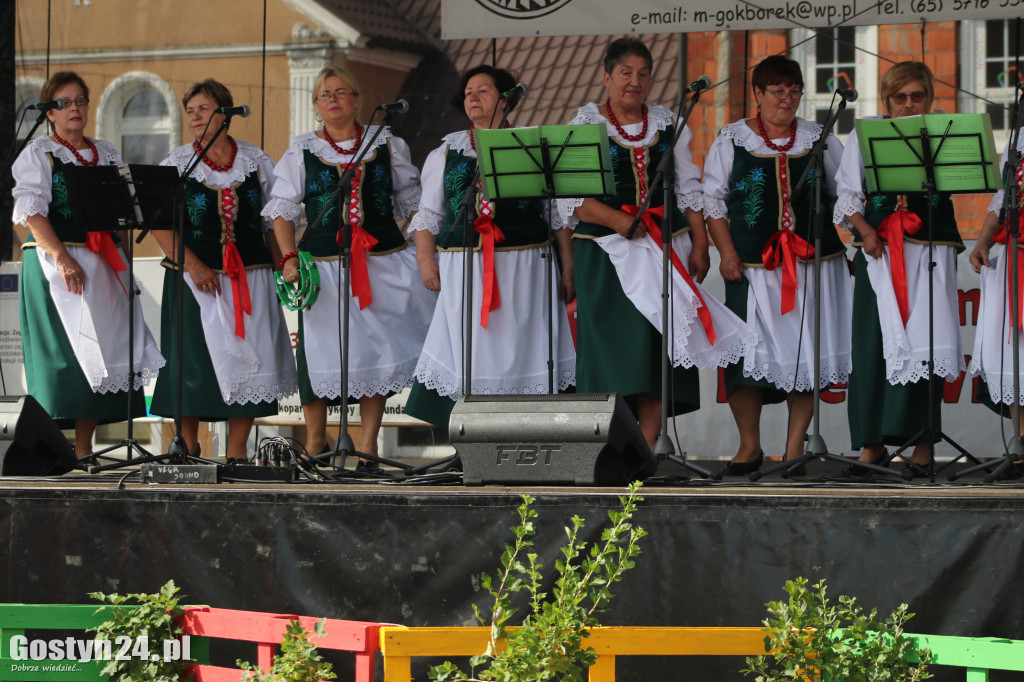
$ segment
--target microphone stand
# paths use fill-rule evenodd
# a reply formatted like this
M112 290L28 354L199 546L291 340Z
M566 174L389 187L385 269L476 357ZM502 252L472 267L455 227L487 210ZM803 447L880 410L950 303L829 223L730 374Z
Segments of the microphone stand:
M339 246L339 255L342 281L339 285L339 295L342 305L339 311L341 332L340 355L341 375L340 380L341 398L339 432L333 451L317 454L311 457L316 463L331 463L334 457L340 457L339 468L343 470L346 458L354 453L363 458L407 470L408 465L357 451L348 430L348 411L349 329L352 232L348 217L348 204L340 211L342 222L342 240ZM302 251L314 232L322 225L327 214L338 202L343 193L347 197L351 190L352 176L387 125L389 112L379 107L374 111L383 110L386 114L368 143L361 145L354 158L339 178L334 191L313 223L308 227L297 245L297 250Z
M822 223L822 192L825 181L824 152L827 147L827 140L840 114L846 109L847 100L842 96L834 114L830 111L821 135L812 148L809 162L803 174L794 188L793 195L799 195L813 175L814 189L812 208L812 224L814 244L814 273L815 277L814 298L814 329L813 400L812 432L806 436L807 447L802 455L750 473L749 479L754 482L766 475L782 469L782 477L787 478L794 469L798 470L809 460L848 462L843 456L830 453L820 432L820 402L821 294L821 245L823 228ZM893 473L886 469L871 465L883 472ZM801 358L797 357L797 375Z
M1020 282L1018 276L1013 276L1010 286L1010 308L1013 380L1012 384L1013 402L1010 407L1013 434L1006 446L1004 454L995 460L973 466L967 469L949 474L950 481L982 469L990 469L994 464L998 464L994 470L989 471L983 479L984 483L991 483L1016 462L1024 459L1024 444L1021 439L1020 372L1019 344L1021 331L1018 325L1020 300ZM1007 224L1007 244L1004 254L1010 272L1016 274L1020 257L1018 245L1021 233L1020 204L1021 199L1016 177L1016 170L1020 162L1018 148L1020 131L1024 123L1024 93L1014 103L1011 119L1013 125L1008 145L1006 165L1004 169L1004 198L1001 216L1005 213Z
M667 460L684 467L683 480L689 480L688 470L696 473L703 478L710 478L711 472L676 454L674 445L668 434L669 404L671 399L672 365L669 347L669 339L672 329L669 322L671 281L673 267L671 262L672 244L672 209L675 205L674 196L674 171L675 147L685 127L700 96L701 89L694 89L685 113L677 116L677 126L667 152L662 156L646 197L627 234L627 239L631 239L644 213L649 207L652 199L659 186L663 191L663 202L664 214L661 227L663 276L662 281L661 376L661 424L653 453L659 462ZM681 110L687 94L685 90L678 105Z

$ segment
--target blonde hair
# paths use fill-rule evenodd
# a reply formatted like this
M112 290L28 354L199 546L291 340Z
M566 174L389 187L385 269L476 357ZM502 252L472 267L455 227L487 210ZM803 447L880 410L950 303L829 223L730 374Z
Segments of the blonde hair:
M360 87L354 75L346 69L336 66L325 66L318 74L314 83L312 94L312 100L315 106L319 92L323 89L326 79L333 76L345 82L352 91L354 96L358 97L360 93ZM356 118L357 122L359 119L359 108L357 105Z
M905 61L895 65L884 74L880 83L880 96L883 102L887 113L891 114L890 97L908 84L915 81L920 81L926 91L925 111L931 111L934 98L934 78L928 66L922 62L912 61Z

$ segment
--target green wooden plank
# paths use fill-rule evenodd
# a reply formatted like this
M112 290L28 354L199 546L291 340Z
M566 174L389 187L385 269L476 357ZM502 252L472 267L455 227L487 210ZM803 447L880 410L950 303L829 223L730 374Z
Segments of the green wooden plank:
M930 650L932 655L931 664L977 669L1017 671L1024 671L1024 642L999 638L976 638L930 635L907 634L907 637L913 640L917 648Z

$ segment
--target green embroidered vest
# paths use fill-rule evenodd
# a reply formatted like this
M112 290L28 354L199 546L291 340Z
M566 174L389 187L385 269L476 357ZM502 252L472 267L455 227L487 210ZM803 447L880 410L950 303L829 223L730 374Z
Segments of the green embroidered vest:
M932 197L933 240L936 244L956 246L958 251L963 250L964 246L958 230L955 218L955 210L949 194L934 193ZM867 194L864 215L868 223L877 229L885 218L895 212L898 204L898 194ZM923 226L913 235L905 234L904 241L920 244L928 244L928 211L927 204L928 198L926 194L906 195L906 208L920 217ZM863 243L861 237L855 231L853 244L859 246Z
M66 244L84 244L88 233L77 228L73 222L66 176L64 169L68 165L52 154L48 153L51 162L52 180L51 200L48 209L48 219L60 241ZM35 242L34 235L29 240Z
M368 253L385 253L404 247L406 243L405 237L395 221L392 199L393 187L390 166L390 151L387 144L381 144L364 156L357 200L362 212L362 228L379 241ZM327 205L344 170L340 164L327 162L308 150L304 150L305 186L304 200L307 224L312 225ZM348 210L351 196L340 196L330 207L323 220L307 243L306 248L313 256L322 258L337 257L339 253L337 235L344 222L343 210Z
M762 265L762 248L783 225L782 198L782 187L777 170L777 156L753 154L741 146L734 144L734 160L729 181L729 192L726 202L731 236L743 263L749 266ZM814 178L810 177L800 194L790 194L790 204L794 222L793 232L813 245L811 202L814 198ZM823 188L822 227L822 258L844 253L845 249L831 220L834 201ZM809 151L787 155L787 175L791 188L796 185L810 161Z
M222 211L222 197L224 190L197 181L190 177L186 183L185 205L188 222L185 227L185 243L204 264L215 270L223 270L223 250L227 235L226 225ZM264 224L260 215L263 204L258 172L247 175L243 182L233 185L232 189L236 196L236 216L231 228L234 243L246 267L271 264L271 256L264 237ZM165 264L170 264L171 260L165 259Z
M438 250L463 250L466 225L472 232L472 247L477 250L480 246L480 236L473 228L473 223L479 215L479 199L474 197L474 207L466 220L461 220L459 225L453 224L458 215L464 191L472 181L476 170L477 159L463 154L449 147L446 153L443 179L444 183L445 207L444 223L438 238ZM495 202L493 220L505 236L505 240L496 244L496 250L509 250L544 244L548 241L549 229L544 217L543 201L536 199L503 199Z
M597 200L616 210L621 210L622 204L640 206L640 191L635 163L636 148L624 145L611 138L610 151L616 190L615 194L597 198ZM674 136L674 126L670 125L665 130L657 132L650 145L643 147L647 157L644 173L644 182L648 187L653 179L663 156L668 153L671 142ZM580 221L575 230L575 236L602 237L616 232L604 226ZM685 216L674 204L671 208L673 233L675 235L690 230ZM664 191L660 186L651 198L650 207L655 208L663 205Z

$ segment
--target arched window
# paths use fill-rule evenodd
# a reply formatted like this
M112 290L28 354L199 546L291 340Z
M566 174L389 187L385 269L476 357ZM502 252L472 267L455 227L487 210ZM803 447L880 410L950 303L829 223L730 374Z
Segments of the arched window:
M127 163L158 164L177 143L180 126L180 113L175 95L168 85L157 76L143 72L132 72L115 79L104 91L96 111L98 136L112 143L118 148Z

